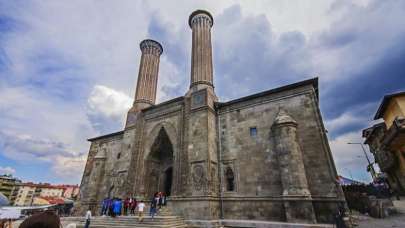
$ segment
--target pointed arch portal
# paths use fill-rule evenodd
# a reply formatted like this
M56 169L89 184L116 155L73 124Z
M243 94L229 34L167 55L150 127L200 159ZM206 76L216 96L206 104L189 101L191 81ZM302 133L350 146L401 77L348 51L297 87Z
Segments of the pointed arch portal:
M148 196L152 196L156 192L165 192L169 196L171 192L172 187L173 173L173 145L164 127L161 127L157 136L154 140L152 146L151 144L150 152L146 159L146 165L147 169L145 178L146 182L147 191L146 192Z

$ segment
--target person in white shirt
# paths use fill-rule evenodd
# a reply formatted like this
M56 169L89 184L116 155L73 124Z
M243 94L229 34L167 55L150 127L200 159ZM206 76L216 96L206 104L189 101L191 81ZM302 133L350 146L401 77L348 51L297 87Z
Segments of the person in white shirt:
M89 228L90 222L92 216L90 208L89 208L86 213L85 218L86 219L85 228Z
M143 220L143 214L145 206L144 202L142 200L137 206L138 208L139 222L142 222Z

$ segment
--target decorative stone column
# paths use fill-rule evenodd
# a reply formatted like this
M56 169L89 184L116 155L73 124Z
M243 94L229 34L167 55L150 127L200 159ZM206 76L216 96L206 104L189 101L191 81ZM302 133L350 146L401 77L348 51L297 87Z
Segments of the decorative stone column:
M213 25L213 19L212 15L208 12L204 10L195 10L189 17L189 25L192 30L192 49L191 72L191 76L190 89L197 88L193 91L206 87L213 87L213 71L212 56L211 33L211 28Z
M275 141L275 145L281 176L283 191L282 195L284 200L284 205L286 213L287 222L316 222L315 214L313 208L311 194L309 190L304 165L302 153L299 143L297 132L297 122L283 110L280 109L272 127Z

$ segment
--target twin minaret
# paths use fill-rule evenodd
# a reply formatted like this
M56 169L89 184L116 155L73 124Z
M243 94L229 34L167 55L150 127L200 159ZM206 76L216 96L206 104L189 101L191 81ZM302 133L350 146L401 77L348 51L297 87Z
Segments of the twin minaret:
M191 71L191 77L190 88L198 87L205 84L213 88L213 71L212 56L211 33L211 28L213 25L213 18L209 12L202 10L196 10L190 15L189 20L189 25L192 30L192 48Z
M139 106L139 110L149 106L154 104L156 99L156 94L159 68L160 56L163 52L161 44L153 40L148 39L144 40L140 43L140 48L142 52L139 69L137 84L135 95L134 106Z
M211 28L213 25L213 18L209 12L202 10L196 10L189 16L189 24L192 31L192 48L191 71L191 75L190 90L197 90L205 87L209 87L213 88L213 71L212 56L211 33ZM140 110L155 104L157 88L159 66L160 56L163 52L162 45L156 41L148 39L142 41L140 44L140 48L142 52L139 69L134 104L132 109L136 110Z

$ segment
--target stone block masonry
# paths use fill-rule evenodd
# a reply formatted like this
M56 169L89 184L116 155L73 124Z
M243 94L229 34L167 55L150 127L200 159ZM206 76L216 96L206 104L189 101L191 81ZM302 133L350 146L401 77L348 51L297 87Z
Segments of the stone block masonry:
M301 224L332 223L339 204L345 202L342 190L335 180L337 175L319 109L318 82L316 78L280 87L227 102L219 102L214 90L211 37L211 29L214 23L212 15L204 10L197 10L190 15L189 24L192 31L192 46L190 87L185 95L159 104L155 104L158 63L163 49L157 41L147 40L141 43L142 54L134 105L128 112L126 125L123 131L90 139L91 145L81 185L81 194L78 212L83 213L90 205L96 214L100 211L100 201L106 197L123 197L134 196L140 199L149 200L154 192L161 191L170 194L168 206L175 214L202 224L215 223L221 220L234 224L234 220L254 220L288 222L292 224Z

